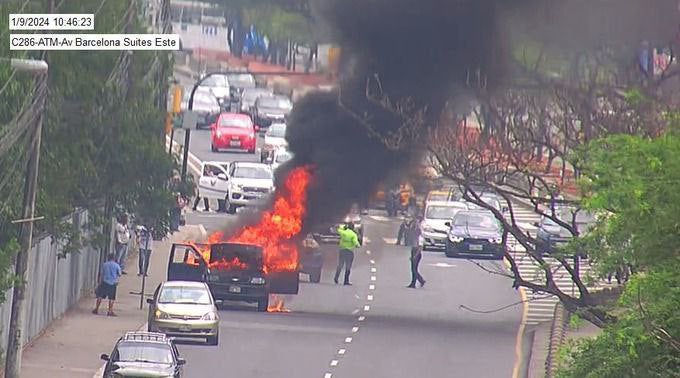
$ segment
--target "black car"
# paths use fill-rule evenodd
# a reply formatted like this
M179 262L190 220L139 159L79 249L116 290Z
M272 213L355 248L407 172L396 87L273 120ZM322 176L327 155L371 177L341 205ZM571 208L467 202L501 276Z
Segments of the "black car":
M503 241L503 227L490 211L470 210L462 210L455 215L451 222L447 222L449 229L445 245L445 253L447 257L458 257L462 255L476 257L490 257L498 259L502 259L505 251L505 247Z
M258 311L266 311L268 307L269 294L297 294L299 289L299 271L265 272L264 259L264 252L262 247L247 244L229 243L218 243L210 245L177 244L173 244L170 255L167 281L201 281L206 282L215 301L240 301L250 303L257 303ZM198 248L204 249L203 253L199 252Z
M256 81L253 75L249 73L238 73L226 75L228 80L230 89L230 96L232 101L237 103L240 99L242 94L245 89L254 88L257 86Z
M272 96L268 97L259 97L255 102L252 115L255 124L260 126L260 130L263 134L272 123L284 123L291 111L293 106L291 100L284 96Z
M267 88L248 88L243 91L239 100L239 112L245 114L252 115L253 108L257 99L261 97L269 97L273 96L273 92Z
M110 355L102 354L100 358L106 362L103 378L121 377L173 377L178 378L182 376L182 371L186 361L180 357L178 350L172 340L162 333L140 332L128 332L118 340Z
M354 230L357 234L359 243L363 245L363 240L364 232L361 212L357 206L354 206L348 215L344 218L342 223L329 223L318 226L313 234L316 240L322 243L338 243L340 238L337 230L342 224L352 223L354 227Z
M573 238L573 234L567 229L549 217L542 217L540 221L534 224L538 228L537 232L536 251L541 254L551 253L560 247L564 246ZM577 212L571 209L565 207L556 209L556 215L558 220L573 227L574 223L579 234L586 232L595 224L595 217L591 214L581 211Z

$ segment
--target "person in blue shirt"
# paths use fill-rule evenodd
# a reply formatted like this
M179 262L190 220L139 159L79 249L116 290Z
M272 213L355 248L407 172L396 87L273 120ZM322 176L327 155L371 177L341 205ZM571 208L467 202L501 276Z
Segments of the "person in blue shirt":
M102 269L102 281L98 286L95 291L97 299L95 309L91 312L94 314L98 314L99 308L103 299L108 298L108 316L117 316L113 311L113 307L116 297L116 291L119 280L122 273L122 270L120 266L116 261L116 256L113 254L108 254L108 261L103 264Z

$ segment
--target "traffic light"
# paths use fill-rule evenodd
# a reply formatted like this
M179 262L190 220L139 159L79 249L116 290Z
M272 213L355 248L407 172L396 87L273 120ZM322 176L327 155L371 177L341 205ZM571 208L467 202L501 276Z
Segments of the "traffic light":
M173 98L173 107L172 109L174 114L178 114L181 112L182 92L182 87L178 85L176 85L174 89Z

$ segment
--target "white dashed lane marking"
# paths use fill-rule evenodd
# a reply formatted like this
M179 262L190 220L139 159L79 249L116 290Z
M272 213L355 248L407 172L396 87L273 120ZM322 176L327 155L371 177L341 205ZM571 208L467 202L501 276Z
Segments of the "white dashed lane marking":
M369 284L369 290L375 290L375 285L371 284L370 286Z
M365 320L365 316L359 316L358 319L359 322L361 322Z
M368 295L367 298L368 301L372 301L373 299L373 295Z
M376 281L377 279L377 277L375 276L371 276L371 281Z
M338 355L344 355L346 353L346 349L339 349L338 351Z
M374 273L378 272L377 271L377 269L375 268L371 268L371 272Z
M352 328L352 333L355 333L359 331L359 327L356 327L356 326Z
M364 306L364 311L370 311L370 307L371 306L368 305Z
M352 341L352 337L349 337L345 338L345 343L351 343Z
M333 367L337 366L339 362L338 360L333 360L330 362L330 366Z
M325 373L324 378L332 378L332 374L330 373Z

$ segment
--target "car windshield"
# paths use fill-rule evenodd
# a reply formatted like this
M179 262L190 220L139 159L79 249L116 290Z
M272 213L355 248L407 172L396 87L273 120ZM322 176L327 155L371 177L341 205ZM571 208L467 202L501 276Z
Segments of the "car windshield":
M461 210L461 207L451 206L429 206L426 211L425 218L430 219L450 219L454 217L457 212Z
M237 178L265 179L272 179L273 177L272 171L269 169L264 167L242 166L236 168L234 172L233 176Z
M158 303L163 304L190 304L207 305L211 304L210 294L205 288L197 287L169 286L164 286L159 295Z
M499 229L499 225L495 218L491 215L479 214L458 214L454 219L454 226L461 226L477 228L490 229Z
M195 108L197 105L202 106L218 106L218 103L215 97L213 96L208 95L204 94L195 94L194 97L193 104Z
M171 365L173 362L173 357L171 347L167 345L136 342L122 342L117 346L118 356L117 361L126 362L145 362Z
M258 106L268 108L287 109L291 109L292 107L290 100L282 98L261 98L257 100Z
M489 197L481 197L480 200L493 208L497 210L501 210L501 206L499 201L497 199ZM470 204L472 208L485 209L484 207L478 205L471 202Z
M266 135L270 137L283 138L285 137L286 129L286 125L284 124L275 124L270 126L268 130Z
M227 117L221 117L220 120L219 127L228 127L237 128L252 129L253 127L252 122L247 118L237 117L239 118Z
M208 77L200 84L203 86L209 87L213 88L218 87L224 88L229 86L229 83L226 76L220 75L213 75Z
M228 78L229 82L234 85L243 87L244 86L255 86L256 82L253 76L249 74L235 74L233 75L229 75Z
M288 161L292 158L292 154L288 152L279 152L276 156L276 160L274 160L278 163L283 163Z
M244 101L248 101L253 102L258 98L265 95L269 95L272 93L267 90L263 89L254 89L252 90L248 90L244 91L243 98Z

